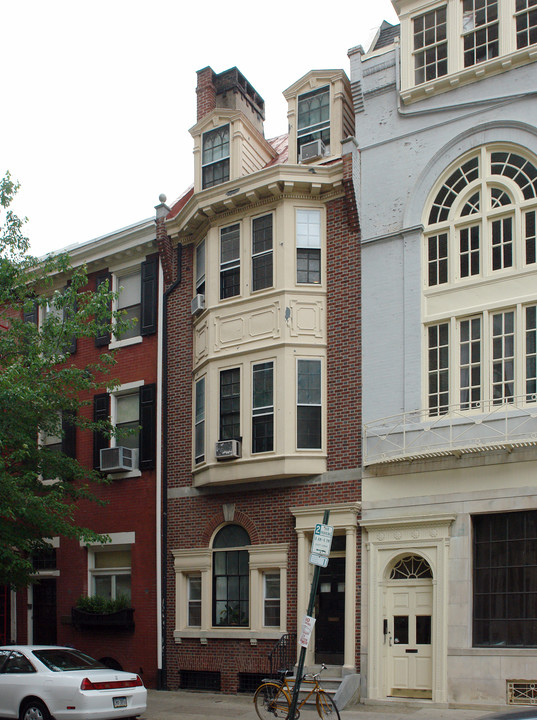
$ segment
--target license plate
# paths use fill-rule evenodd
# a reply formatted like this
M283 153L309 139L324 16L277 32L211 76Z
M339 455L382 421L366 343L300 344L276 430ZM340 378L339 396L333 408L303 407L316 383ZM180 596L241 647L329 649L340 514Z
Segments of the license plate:
M113 700L113 707L116 708L120 708L127 707L127 698L125 697L114 697Z

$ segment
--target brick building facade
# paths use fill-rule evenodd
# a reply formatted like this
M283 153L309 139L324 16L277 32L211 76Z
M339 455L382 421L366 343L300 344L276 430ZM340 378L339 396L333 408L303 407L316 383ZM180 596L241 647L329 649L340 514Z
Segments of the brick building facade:
M193 189L169 208L164 199L157 209L157 236L166 278L164 378L167 384L164 431L167 607L165 641L167 687L214 688L229 692L250 688L268 669L267 655L282 635L298 633L307 607L312 568L308 561L313 528L328 508L335 535L329 566L321 572L315 636L307 650L306 665L328 662L337 674L354 675L359 669L359 620L360 404L359 316L360 270L359 233L347 137L352 133L353 115L349 83L343 71L318 71L307 74L284 93L289 103L290 135L267 141L263 136L264 101L236 68L217 75L208 67L198 73L198 120L193 128L195 167Z

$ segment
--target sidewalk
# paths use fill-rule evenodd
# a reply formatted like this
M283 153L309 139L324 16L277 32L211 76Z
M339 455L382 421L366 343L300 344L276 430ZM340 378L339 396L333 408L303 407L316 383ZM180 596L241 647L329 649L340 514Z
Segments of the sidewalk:
M141 716L141 720L224 720L228 718L234 720L258 720L253 703L253 696L248 694L228 695L217 693L197 692L180 690L176 691L166 691L148 690L148 711ZM473 720L490 714L490 710L476 710L437 708L425 706L416 707L399 702L393 704L371 705L355 705L340 712L342 720L412 720ZM317 720L318 716L314 708L301 710L301 720Z

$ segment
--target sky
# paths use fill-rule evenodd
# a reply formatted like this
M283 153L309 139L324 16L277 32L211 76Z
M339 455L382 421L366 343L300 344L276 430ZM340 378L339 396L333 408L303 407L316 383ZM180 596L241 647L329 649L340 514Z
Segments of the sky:
M171 204L193 181L192 139L188 131L196 122L196 71L209 65L217 74L235 65L265 100L265 137L270 138L287 132L286 104L282 92L311 69L341 68L350 74L347 50L361 44L366 51L381 21L398 22L390 0L345 0L323 1L273 0L269 3L237 0L229 4L208 0L199 3L173 0L0 0L0 40L3 58L0 115L0 176L7 171L22 184L12 209L29 219L24 229L31 242L31 251L38 256L101 236L153 216L161 192Z

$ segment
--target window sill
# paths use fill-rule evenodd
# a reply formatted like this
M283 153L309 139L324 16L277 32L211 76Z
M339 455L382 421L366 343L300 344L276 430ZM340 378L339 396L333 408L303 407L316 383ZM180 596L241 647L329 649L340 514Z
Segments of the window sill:
M208 640L228 639L239 640L278 640L285 631L281 629L268 629L254 630L247 628L240 629L236 628L216 629L204 630L191 628L174 631L174 638L176 643L180 644L183 639L199 639L202 644Z
M534 44L530 46L466 68L462 68L458 71L415 86L412 85L401 90L400 96L404 104L407 105L477 81L527 64L537 59L537 48Z
M129 346L140 343L144 340L142 336L137 336L122 340L114 340L109 343L108 347L111 349L115 349Z

